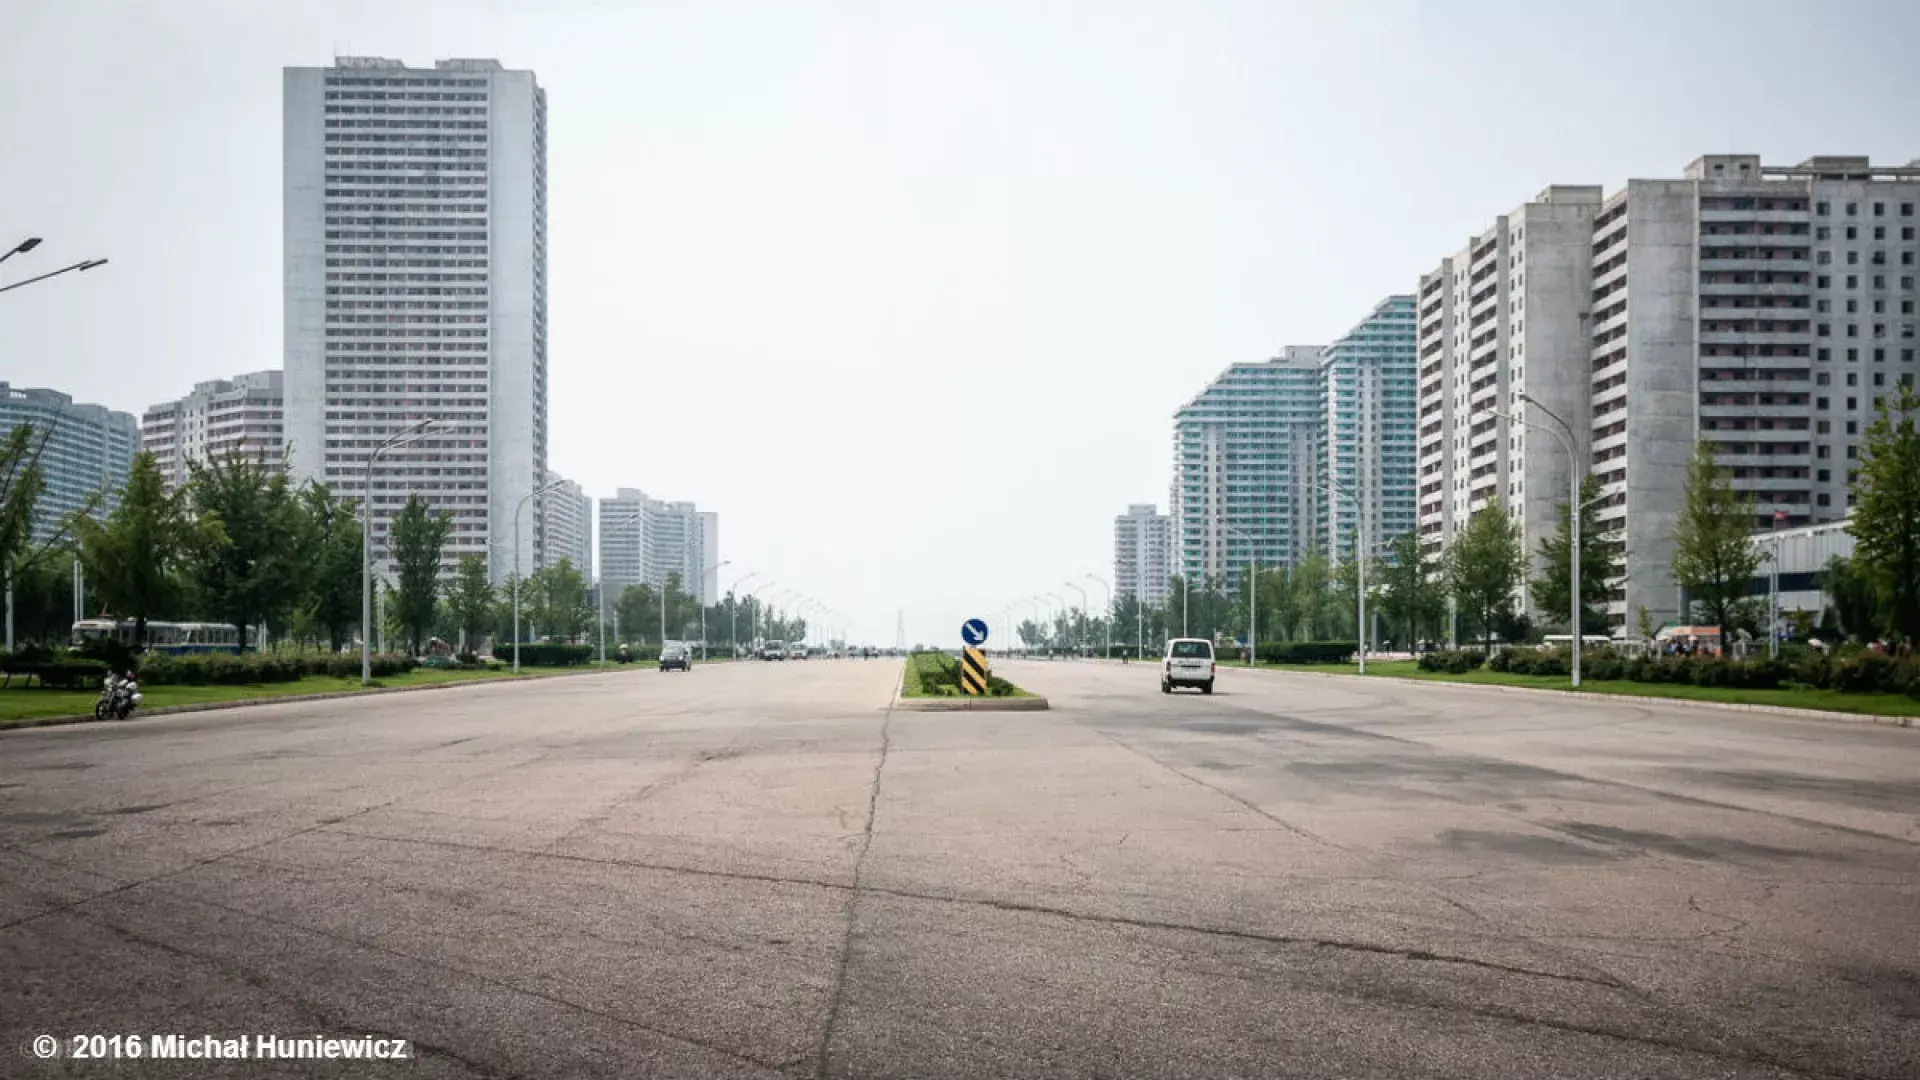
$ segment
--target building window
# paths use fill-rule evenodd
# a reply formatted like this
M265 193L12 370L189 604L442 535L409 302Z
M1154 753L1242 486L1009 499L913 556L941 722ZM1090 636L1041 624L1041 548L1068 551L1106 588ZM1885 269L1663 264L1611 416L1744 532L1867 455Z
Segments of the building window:
M1829 399L1825 397L1820 397L1816 399L1816 408L1819 410L1827 410L1829 407Z
M1823 201L1816 202L1816 214L1822 216L1828 216L1830 213L1830 203Z
M1819 348L1816 355L1819 362L1831 362L1831 350L1827 348Z
M1816 256L1816 263L1820 265L1827 265L1831 263L1831 252L1826 250L1820 250Z
M1826 493L1820 493L1817 497L1817 504L1823 507L1830 506L1831 502L1830 495ZM1568 618L1571 620L1571 613Z
M1859 237L1857 227L1850 225L1845 227L1845 231L1844 235L1846 240L1855 240Z
M1846 385L1851 386L1857 385L1858 375L1856 372L1848 372L1846 378Z
M1873 215L1877 217L1884 216L1885 210L1885 203L1876 201L1873 205Z
M1847 216L1855 216L1858 212L1858 203L1850 202L1845 205L1845 212Z
M1856 275L1847 275L1846 280L1846 288L1850 289L1854 289L1858 288L1858 279Z

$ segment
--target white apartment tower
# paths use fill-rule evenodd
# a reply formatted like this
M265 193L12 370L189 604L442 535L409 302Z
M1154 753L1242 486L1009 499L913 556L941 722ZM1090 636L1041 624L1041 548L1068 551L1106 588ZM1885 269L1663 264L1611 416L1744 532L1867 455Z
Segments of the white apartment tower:
M1878 400L1920 376L1916 276L1920 274L1920 160L1901 167L1874 167L1865 157L1814 157L1795 166L1767 166L1755 155L1708 155L1693 162L1678 180L1634 180L1607 201L1595 222L1592 240L1592 469L1604 485L1600 521L1617 557L1608 615L1616 627L1634 628L1642 606L1656 624L1685 615L1669 569L1684 492L1685 467L1697 440L1712 443L1735 488L1753 498L1756 530L1770 528L1777 512L1793 527L1841 520L1849 514L1849 488Z
M1125 513L1114 518L1114 586L1117 597L1133 597L1148 605L1159 605L1167 599L1173 574L1172 551L1172 517L1159 513L1155 504L1132 504Z
M1319 420L1319 370L1324 349L1320 346L1289 346L1269 361L1234 364L1176 413L1174 429L1174 480L1171 493L1175 573L1193 579L1239 580L1254 558L1264 567L1295 564L1312 546L1316 443Z
M170 492L188 481L190 465L225 459L232 452L250 461L278 466L285 452L282 371L268 370L198 383L187 396L147 408L141 419L140 450L153 454Z
M386 59L342 57L331 67L284 70L285 431L296 476L324 480L336 496L368 499L376 558L383 549L386 528L410 494L454 518L446 559L449 569L465 554L485 554L494 581L542 566L544 513L516 509L545 479L547 449L546 104L532 72L506 70L495 60L443 60L424 70ZM447 425L403 446L386 444L428 418ZM515 566L516 516L522 532Z
M548 474L548 483L558 482L560 486L541 496L543 518L543 566L557 565L562 559L570 560L572 566L584 575L590 575L592 512L591 499L585 495L578 483Z
M627 587L644 583L656 589L663 588L670 575L677 575L682 589L709 605L717 599L718 557L718 514L699 511L691 502L668 502L650 498L640 490L621 488L613 498L600 500L598 513L601 573L610 597L618 597Z
M1540 542L1554 533L1573 467L1562 422L1577 436L1588 427L1587 336L1585 326L1591 276L1590 239L1603 192L1598 186L1555 186L1495 222L1422 278L1417 289L1418 393L1418 525L1425 549L1436 556L1474 513L1498 501L1520 522L1525 549L1536 558ZM1523 409L1526 424L1508 420ZM1520 610L1531 610L1523 588Z
M1319 482L1336 491L1314 490L1316 546L1336 562L1352 558L1363 514L1368 543L1376 553L1415 527L1417 376L1413 296L1397 295L1382 299L1360 323L1325 350L1319 370L1319 419L1315 452Z

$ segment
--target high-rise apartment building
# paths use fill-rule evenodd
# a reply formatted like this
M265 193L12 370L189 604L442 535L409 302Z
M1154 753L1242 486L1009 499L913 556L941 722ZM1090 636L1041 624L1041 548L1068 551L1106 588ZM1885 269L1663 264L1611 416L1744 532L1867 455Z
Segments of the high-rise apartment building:
M187 396L147 408L140 421L140 449L153 455L170 491L188 482L190 465L225 459L233 453L248 461L276 465L282 462L285 451L282 371L268 370L198 383Z
M1315 453L1319 482L1340 493L1314 488L1316 547L1337 561L1351 558L1363 512L1369 545L1377 552L1416 526L1417 390L1418 364L1414 328L1414 297L1396 294L1381 301L1359 324L1325 350L1319 369L1320 412Z
M1319 369L1324 349L1320 346L1288 346L1273 360L1233 365L1174 415L1174 477L1171 494L1176 572L1191 579L1216 578L1237 581L1254 557L1262 566L1293 565L1313 544L1312 493L1319 412Z
M512 569L518 506L545 478L547 449L546 99L532 72L507 70L494 60L444 60L420 70L386 59L342 57L330 68L286 68L284 85L285 428L296 476L327 481L336 496L369 499L375 555L381 554L388 525L411 494L454 519L445 557L449 568L466 554L484 554L496 582ZM544 514L536 508L525 515L518 573L542 564ZM446 425L402 446L387 444L427 418Z
M57 534L67 516L86 507L95 494L101 497L93 516L101 520L114 509L129 475L139 439L139 424L131 414L75 401L69 395L55 390L18 388L0 380L0 432L10 433L24 424L33 428L31 447L36 449L45 484L35 506L30 536L35 542L44 542Z
M1735 489L1754 500L1756 530L1769 528L1777 512L1793 527L1841 520L1849 514L1849 488L1879 400L1920 375L1916 276L1920 274L1920 160L1901 167L1875 167L1864 157L1815 157L1794 166L1767 166L1755 155L1707 155L1688 165L1680 179L1633 180L1606 202L1595 221L1591 243L1591 469L1603 483L1600 522L1616 556L1608 614L1614 626L1634 627L1643 606L1655 623L1686 616L1670 570L1688 460L1698 440L1712 444Z
M1555 416L1577 435L1587 428L1589 405L1585 316L1591 285L1590 241L1603 190L1598 186L1555 186L1503 217L1420 280L1418 289L1418 525L1425 549L1436 556L1481 508L1500 503L1520 523L1522 543L1530 554L1554 532L1573 468L1565 433L1554 434ZM1507 418L1525 408L1526 423L1513 423ZM1527 589L1515 598L1528 611Z
M1172 517L1159 513L1155 504L1132 504L1125 513L1114 518L1114 586L1117 597L1133 597L1146 604L1158 605L1167 599L1173 574L1172 547Z
M678 575L680 587L709 605L717 598L717 570L711 569L718 560L718 514L698 511L693 503L656 500L637 490L621 488L613 498L600 500L597 514L601 573L610 597L617 597L629 586L644 583L657 589L664 586L670 575Z
M1572 428L1577 458L1601 482L1598 524L1615 558L1607 613L1615 630L1632 632L1643 608L1656 625L1688 615L1670 569L1689 460L1697 443L1709 443L1736 490L1754 501L1756 530L1770 528L1777 512L1793 527L1843 519L1863 442L1879 399L1918 377L1920 163L1876 167L1865 157L1815 157L1794 166L1768 166L1752 154L1699 157L1677 178L1632 180L1610 197L1591 187L1556 187L1496 225L1419 282L1420 529L1431 550L1440 550L1474 511L1500 497L1522 521L1529 553L1554 531L1571 482L1556 416Z
M563 559L569 560L575 569L590 577L592 567L591 562L592 501L582 490L578 483L549 474L547 483L559 483L559 487L541 496L544 523L542 533L544 541L542 555L544 566L556 565Z

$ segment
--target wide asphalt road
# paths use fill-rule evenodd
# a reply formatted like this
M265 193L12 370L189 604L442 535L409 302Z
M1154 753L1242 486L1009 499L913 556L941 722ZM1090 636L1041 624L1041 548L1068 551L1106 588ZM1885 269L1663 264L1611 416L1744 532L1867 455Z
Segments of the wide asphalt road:
M1920 729L1311 676L1224 670L1218 695L1160 695L1152 665L1004 664L1003 673L1053 698L1051 713L889 713L896 661L708 665L686 675L633 672L0 734L0 1076L933 1076L1920 1077ZM122 1062L33 1058L32 1037L90 1034L373 1035L412 1040L411 1061Z

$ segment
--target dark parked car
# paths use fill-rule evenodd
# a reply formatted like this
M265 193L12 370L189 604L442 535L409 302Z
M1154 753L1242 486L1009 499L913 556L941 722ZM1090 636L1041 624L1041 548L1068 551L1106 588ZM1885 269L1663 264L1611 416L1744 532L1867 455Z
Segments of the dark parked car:
M662 649L660 655L660 670L664 672L669 670L690 671L691 665L691 651L685 644L669 642Z

